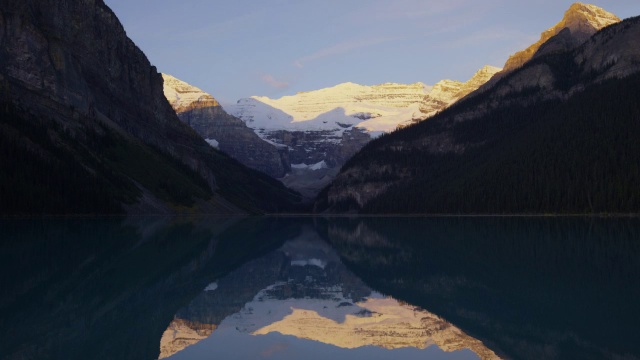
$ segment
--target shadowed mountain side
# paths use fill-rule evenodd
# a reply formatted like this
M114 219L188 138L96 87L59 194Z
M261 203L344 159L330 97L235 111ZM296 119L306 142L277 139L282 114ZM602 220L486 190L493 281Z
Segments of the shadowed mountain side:
M341 123L336 123L335 128L330 130L285 130L265 131L265 136L274 143L286 146L289 151L289 158L292 164L290 172L280 179L285 185L301 193L309 202L313 202L318 193L331 182L344 164L367 143L371 140L371 136L364 129ZM308 121L312 123L318 123L327 124L333 118L337 116L347 117L345 108L337 108Z
M211 106L198 108L178 113L178 117L190 126L204 138L209 141L213 140L218 143L217 148L249 167L263 172L275 178L282 178L290 169L289 150L285 147L278 147L263 140L259 137L240 120L228 114L219 106Z
M163 95L162 78L144 55L127 36L115 15L102 1L3 0L0 9L0 93L2 116L0 138L0 201L2 214L118 213L126 210L130 212L201 212L226 213L278 211L292 208L298 196L267 176L248 169L229 157L213 149L191 129L179 120Z

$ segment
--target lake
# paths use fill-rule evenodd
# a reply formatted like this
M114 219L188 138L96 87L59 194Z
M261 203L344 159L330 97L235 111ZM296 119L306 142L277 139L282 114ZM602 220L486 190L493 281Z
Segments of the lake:
M0 220L0 359L474 359L640 359L640 218L557 217L304 217L292 218L262 217L236 218L202 217L185 218L143 217L132 218Z

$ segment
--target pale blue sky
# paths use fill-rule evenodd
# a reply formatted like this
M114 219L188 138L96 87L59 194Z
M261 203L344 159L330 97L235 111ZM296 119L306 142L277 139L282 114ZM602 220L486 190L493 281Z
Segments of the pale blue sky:
M226 104L255 94L274 98L331 86L348 81L368 85L390 82L406 83L421 82L431 85L442 79L466 80L485 64L502 66L510 54L536 41L542 31L555 24L574 1L556 0L520 1L516 0L227 0L105 0L122 22L128 34L146 54L159 71L171 74L203 89ZM591 2L623 18L640 15L640 0L595 0Z

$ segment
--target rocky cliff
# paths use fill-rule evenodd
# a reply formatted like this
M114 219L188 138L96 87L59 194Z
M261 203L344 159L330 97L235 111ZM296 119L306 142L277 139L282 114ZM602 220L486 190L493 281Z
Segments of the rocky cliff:
M89 212L119 212L125 208L137 212L174 212L178 206L190 211L227 212L240 211L238 205L246 209L267 209L274 199L263 201L260 195L273 191L287 197L285 188L265 177L256 182L260 177L212 148L191 129L180 121L164 96L161 76L131 40L114 14L101 0L45 1L2 0L0 10L0 77L3 108L2 135L2 173L13 175L2 177L3 211L28 213Z
M598 31L613 24L620 22L620 19L615 15L599 7L592 5L578 2L571 5L569 9L565 12L562 20L542 33L539 40L527 48L510 56L504 66L504 69L498 73L496 77L480 89L483 90L493 85L501 78L508 73L520 67L533 58L553 53L560 53L575 48L583 43Z
M217 148L249 167L263 172L275 178L280 178L290 171L289 153L286 147L278 147L263 140L255 134L253 130L247 127L244 122L226 113L214 97L193 86L170 75L163 74L164 84L164 93L180 119L191 127L206 140L211 144L215 144Z
M563 50L566 50L581 44L588 39L599 30L620 21L618 17L596 6L577 2L572 5L565 13L563 19L555 25L542 33L540 39L529 47L511 56L507 61L504 67L505 72L511 71L519 67L537 55L542 55L549 52L549 48L544 49L543 45L556 36L562 33L569 35L571 40Z

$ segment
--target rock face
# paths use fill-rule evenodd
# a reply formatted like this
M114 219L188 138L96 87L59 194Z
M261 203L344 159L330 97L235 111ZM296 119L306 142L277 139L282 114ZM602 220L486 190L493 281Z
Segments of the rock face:
M26 199L35 188L42 192L33 203L45 203L48 198L72 199L74 193L83 194L77 201L60 207L57 200L37 209L30 205L15 211L32 212L90 212L115 211L124 204L131 211L173 212L171 205L192 207L197 204L214 206L201 211L232 212L241 210L224 198L234 198L246 208L263 208L256 194L283 191L282 185L260 176L213 149L191 129L179 120L164 96L162 78L146 57L126 35L125 31L113 12L100 0L3 0L0 9L0 75L3 107L9 115L3 115L2 151L30 158L23 164L2 164L2 172L10 171L15 176L10 179L3 178L3 189L11 189L5 199L17 192ZM49 175L42 176L27 164L40 163L50 168ZM66 175L76 182L72 187ZM65 186L71 194L63 194ZM258 183L269 184L265 189ZM107 201L111 206L101 207Z
M191 127L211 144L216 144L218 148L249 167L263 172L275 178L280 178L290 171L289 153L286 147L273 145L263 140L255 134L253 130L247 127L244 122L226 113L214 97L193 86L170 75L163 74L164 84L164 93L180 119Z
M164 359L169 357L180 351L205 339L211 335L215 329L217 325L195 323L186 321L181 319L176 319L171 323L162 336L160 344L160 354L159 359Z

